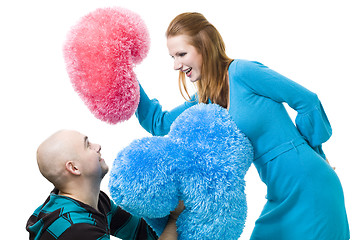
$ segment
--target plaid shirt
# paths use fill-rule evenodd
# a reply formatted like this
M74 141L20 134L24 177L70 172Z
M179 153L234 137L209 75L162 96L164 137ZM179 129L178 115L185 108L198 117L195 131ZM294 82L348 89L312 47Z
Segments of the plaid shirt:
M68 240L77 239L91 240L100 239L110 239L110 235L123 239L158 239L153 230L149 227L143 219L133 216L114 204L104 192L100 192L99 196L98 211L86 204L68 197L57 195L58 190L54 189L43 205L36 209L26 224L26 228L29 233L29 240L59 240L64 239Z

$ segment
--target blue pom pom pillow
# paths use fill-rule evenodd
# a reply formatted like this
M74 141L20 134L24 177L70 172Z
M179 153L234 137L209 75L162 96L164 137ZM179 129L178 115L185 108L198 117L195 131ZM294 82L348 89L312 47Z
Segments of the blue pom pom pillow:
M184 111L172 124L169 134L163 137L148 137L134 141L120 152L114 162L110 175L109 187L111 198L125 210L137 216L143 217L159 236L162 232L167 222L167 217L178 205L179 199L184 201L185 209L180 215L177 221L179 239L238 239L243 231L247 212L244 177L253 160L253 148L247 137L239 130L226 109L214 104L198 104Z

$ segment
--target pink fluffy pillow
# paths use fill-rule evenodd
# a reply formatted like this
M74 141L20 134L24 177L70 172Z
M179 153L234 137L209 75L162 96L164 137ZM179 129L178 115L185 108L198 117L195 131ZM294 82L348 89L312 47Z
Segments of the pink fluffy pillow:
M149 50L150 40L146 26L140 16L129 10L121 8L106 8L95 10L82 18L69 32L64 47L64 54L67 70L73 86L75 90L93 114L97 118L108 123L115 124L129 119L136 111L140 96L139 87L133 68L145 58Z

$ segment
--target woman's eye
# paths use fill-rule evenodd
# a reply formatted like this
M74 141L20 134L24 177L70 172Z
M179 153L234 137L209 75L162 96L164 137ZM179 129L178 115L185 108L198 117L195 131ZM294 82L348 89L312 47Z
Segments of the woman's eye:
M180 58L181 57L183 57L187 54L185 53L179 53Z

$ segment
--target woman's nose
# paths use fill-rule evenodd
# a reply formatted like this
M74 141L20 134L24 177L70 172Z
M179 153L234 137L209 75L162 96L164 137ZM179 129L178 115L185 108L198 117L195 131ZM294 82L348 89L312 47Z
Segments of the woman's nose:
M182 65L179 61L175 59L174 62L174 70L180 70L182 66Z

